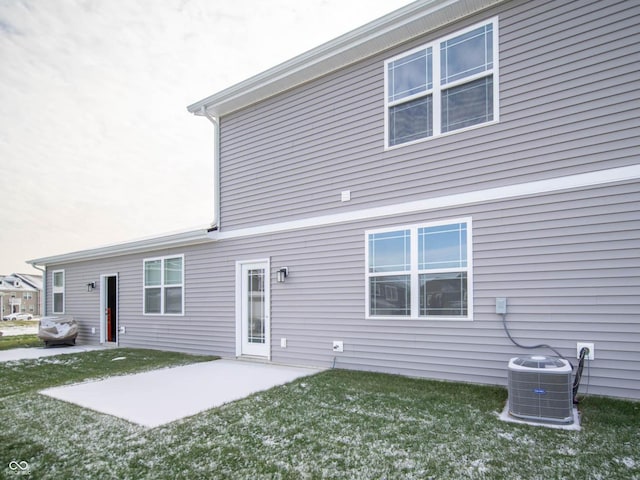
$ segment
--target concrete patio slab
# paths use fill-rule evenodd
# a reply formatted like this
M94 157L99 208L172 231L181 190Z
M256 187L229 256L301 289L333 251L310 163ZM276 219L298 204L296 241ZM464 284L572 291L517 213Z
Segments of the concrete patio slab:
M230 360L213 361L157 370L68 386L49 388L39 393L103 413L113 415L143 426L153 428L245 397L251 394L293 381L298 378L318 373L318 369L285 366Z

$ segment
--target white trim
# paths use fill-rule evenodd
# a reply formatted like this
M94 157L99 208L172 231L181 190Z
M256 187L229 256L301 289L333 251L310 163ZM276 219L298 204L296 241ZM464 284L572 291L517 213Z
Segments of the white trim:
M62 264L101 258L108 258L135 253L147 253L156 250L205 243L210 241L205 228L174 233L164 234L152 237L121 243L108 245L91 249L67 253L53 256L30 260L26 262L33 266L38 265L49 265Z
M100 277L100 323L99 327L100 333L100 344L104 344L107 342L106 327L106 316L108 285L106 281L107 277L116 277L116 319L119 319L119 290L118 286L119 280L118 273L111 273L109 274L101 274ZM115 345L119 345L119 332L117 332Z
M242 261L236 261L235 297L235 333L236 341L235 356L239 358L242 354L242 286Z
M498 73L499 65L499 37L498 32L499 16L494 16L483 21L434 40L385 60L384 65L384 149L388 150L430 140L480 127L491 125L499 122L499 77ZM493 77L493 119L466 127L454 129L446 132L442 132L441 116L442 92L448 89L488 77ZM446 83L441 83L441 47L442 43L488 25L492 25L492 68L488 70ZM421 51L427 52L431 49L431 88L425 88L425 90L403 98L389 101L389 64L396 61ZM431 135L391 145L389 143L390 126L389 117L389 111L391 107L404 104L420 98L425 98L430 96L432 100Z
M461 217L449 219L406 225L400 225L375 229L369 229L364 232L365 250L365 270L364 274L365 280L365 320L391 320L395 321L404 320L435 321L473 321L473 236L472 217ZM419 311L419 283L420 269L418 268L419 252L418 246L419 242L418 229L425 227L433 227L453 224L465 223L467 230L467 239L466 246L467 266L463 268L445 269L438 269L435 273L458 272L464 271L467 275L467 313L466 317L456 316L420 316ZM410 229L411 267L409 271L399 272L369 273L369 234L391 232ZM409 275L411 282L411 310L410 315L403 316L397 315L370 315L370 297L369 278L374 277L382 277L386 275Z
M640 164L630 166L567 176L537 181L437 197L379 207L370 208L291 221L250 227L227 231L216 231L208 233L212 240L225 240L255 236L366 220L412 213L423 212L448 208L551 193L573 189L591 187L610 183L634 180L640 179Z
M256 265L265 268L265 282L264 286L265 294L265 346L267 351L267 355L261 357L271 361L271 308L270 289L271 271L270 258L258 259L236 261L235 303L236 331L236 357L246 356L247 354L243 352L242 324L243 290L243 266Z
M493 48L494 52L493 61L493 80L494 84L493 99L493 121L487 123L478 125L476 126L488 125L494 123L498 123L500 120L500 104L499 100L500 96L500 73L499 75L500 70L499 63L500 65L499 34L499 27L500 21L497 15L493 24Z
M202 115L202 108L208 109L212 115L221 116L243 108L307 82L404 43L410 40L430 33L445 25L451 24L504 2L506 0L418 0L289 60L283 63L188 106L186 110L197 115Z
M64 314L66 309L66 275L64 269L52 270L52 278L51 282L52 286L52 314ZM61 293L62 293L62 311L55 311L55 295ZM55 286L55 274L62 272L62 286Z
M357 221L409 213L423 212L445 208L558 192L571 189L591 187L611 183L636 180L640 179L640 164L572 175L543 180L449 195L379 207L370 208L291 221L225 231L217 231L207 232L203 229L141 240L26 261L32 265L48 266L102 258L112 258L133 253L147 253L154 250L206 243L210 241L240 238Z
M173 254L175 255L170 255L155 257L144 258L142 262L143 263L142 282L143 295L142 296L142 310L143 316L170 316L177 317L185 315L185 298L186 294L185 281L185 258L184 254ZM181 258L182 262L181 281L180 288L182 288L181 303L181 313L165 313L165 289L179 286L176 284L165 284L165 260L174 259L176 258ZM160 288L161 292L161 305L159 313L147 313L145 307L145 294L147 288ZM147 286L145 283L145 264L152 261L160 261L161 267L161 282L159 286L153 285Z

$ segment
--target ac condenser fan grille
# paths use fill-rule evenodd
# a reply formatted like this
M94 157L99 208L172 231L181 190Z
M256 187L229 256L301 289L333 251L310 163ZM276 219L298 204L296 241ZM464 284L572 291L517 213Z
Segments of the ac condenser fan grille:
M573 422L573 408L571 367L565 360L548 357L534 357L514 358L509 363L509 413L515 417L535 422L568 423Z

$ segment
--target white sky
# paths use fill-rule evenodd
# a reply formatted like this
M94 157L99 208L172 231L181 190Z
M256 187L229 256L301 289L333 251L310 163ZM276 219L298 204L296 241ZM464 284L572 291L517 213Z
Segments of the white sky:
M407 4L407 0L0 0L0 237L0 273L39 273L23 262L30 259L69 252L181 230L209 226L213 213L212 127L207 120L189 115L186 106L291 58Z

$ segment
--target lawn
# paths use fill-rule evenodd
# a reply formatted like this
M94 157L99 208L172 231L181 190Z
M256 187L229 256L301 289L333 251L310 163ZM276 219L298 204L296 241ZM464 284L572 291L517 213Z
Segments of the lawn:
M45 344L34 334L30 334L28 335L0 336L0 350L6 350L15 348L36 347L42 346Z
M30 479L338 479L640 479L640 403L590 397L581 403L583 431L577 432L505 423L497 419L507 397L504 388L429 381L389 375L339 370L330 370L161 427L149 429L37 394L38 389L89 378L125 373L127 363L110 361L109 355L135 358L138 369L207 359L167 353L118 349L0 364L2 383L0 387L0 463L0 478L12 478L21 474L16 467L28 465Z
M0 329L6 328L21 327L30 327L37 328L39 322L39 318L29 320L11 320L7 321L3 320L0 324Z
M13 320L11 321L4 321L0 322L0 330L3 334L0 337L0 350L5 350L15 348L42 346L43 342L37 338L36 332L39 322L38 320ZM11 334L12 330L16 333L24 332L24 334L14 335Z

